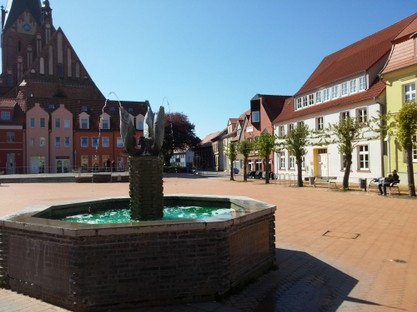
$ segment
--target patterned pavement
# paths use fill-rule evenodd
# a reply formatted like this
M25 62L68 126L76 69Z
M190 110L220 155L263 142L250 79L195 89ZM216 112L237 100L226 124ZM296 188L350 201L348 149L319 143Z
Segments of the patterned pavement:
M164 190L166 194L207 194L247 196L277 205L276 220L276 250L278 269L263 276L240 292L225 299L221 302L215 302L177 306L135 309L136 312L211 312L328 311L417 311L417 200L409 199L407 195L384 197L356 190L347 192L330 190L326 188L299 188L277 183L266 185L261 181L257 180L244 183L240 181L232 182L224 177L199 178L195 176L170 177L164 179ZM41 203L107 196L128 195L128 183L99 184L55 183L3 183L0 187L0 217L28 206ZM0 311L45 311L66 311L35 299L0 288Z

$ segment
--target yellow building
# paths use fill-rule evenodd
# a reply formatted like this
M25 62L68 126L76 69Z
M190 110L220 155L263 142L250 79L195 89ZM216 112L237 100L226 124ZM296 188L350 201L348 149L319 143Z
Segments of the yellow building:
M386 83L386 108L387 112L392 113L398 112L404 102L416 102L417 66L417 17L414 13L414 18L410 23L394 40L390 56L381 74L381 79ZM400 177L403 182L407 182L407 166L404 153L399 147L395 137L385 137L386 144L385 167L387 174L396 168L398 170ZM415 180L417 179L417 146L413 147L413 157Z

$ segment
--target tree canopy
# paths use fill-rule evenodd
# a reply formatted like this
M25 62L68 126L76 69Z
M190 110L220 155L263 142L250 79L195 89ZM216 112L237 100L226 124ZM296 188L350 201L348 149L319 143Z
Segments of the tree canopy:
M254 147L253 141L250 141L246 139L238 143L237 150L241 155L242 153L244 163L243 172L244 181L246 182L247 180L247 170L248 158L250 154Z
M260 136L256 137L255 142L255 149L258 151L258 155L263 159L264 163L266 176L265 177L265 183L268 184L270 179L270 169L269 162L271 153L275 150L277 146L276 139L275 135L265 132L263 132Z
M195 147L201 140L194 134L195 126L189 120L185 114L176 112L177 113L167 113L165 116L165 134L163 143L162 148L162 152L166 166L170 164L170 159L173 154L175 150L182 150Z

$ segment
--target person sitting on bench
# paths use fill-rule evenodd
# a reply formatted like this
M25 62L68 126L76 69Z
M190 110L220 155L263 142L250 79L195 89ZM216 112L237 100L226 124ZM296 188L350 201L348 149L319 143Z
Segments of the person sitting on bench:
M396 170L393 170L392 174L389 175L383 179L380 179L378 184L379 194L380 195L386 195L386 187L391 185L393 183L398 183L399 181L399 177Z

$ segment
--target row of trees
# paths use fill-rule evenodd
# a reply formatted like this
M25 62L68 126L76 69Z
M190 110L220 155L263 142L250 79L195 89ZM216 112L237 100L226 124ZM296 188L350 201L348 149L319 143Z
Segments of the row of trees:
M349 178L351 169L353 153L358 143L364 140L376 139L374 137L370 138L366 138L362 127L367 126L382 138L388 135L396 138L400 147L405 151L407 166L408 188L409 196L416 196L414 179L413 160L412 150L416 143L417 125L417 106L415 102L410 103L405 103L397 114L390 113L374 118L365 124L360 122L354 118L348 117L335 124L329 124L328 127L320 131L311 131L305 124L301 123L287 134L281 137L277 137L271 134L263 133L253 141L245 140L237 144L231 142L228 152L228 157L232 165L236 158L238 153L243 154L244 168L244 180L246 181L247 172L246 172L248 157L252 150L257 150L259 155L263 160L265 165L269 163L269 158L272 152L278 152L285 149L295 157L297 168L297 186L303 187L302 170L303 157L307 154L306 146L337 144L339 153L344 156L345 168L342 186L344 190L349 188ZM269 183L269 166L266 165L266 175L265 183ZM232 169L230 179L234 181L234 173Z

